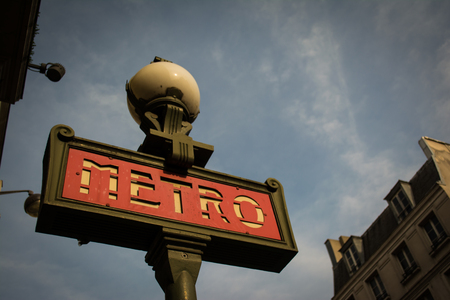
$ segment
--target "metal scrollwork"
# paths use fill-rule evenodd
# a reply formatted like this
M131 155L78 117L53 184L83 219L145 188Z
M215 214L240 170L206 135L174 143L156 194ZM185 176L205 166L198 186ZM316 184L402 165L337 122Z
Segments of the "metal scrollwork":
M268 189L272 192L274 192L279 189L280 185L280 184L276 179L272 178L268 178L265 183L268 185Z
M57 125L60 126L57 131L58 138L62 141L67 142L72 140L75 135L75 134L74 130L70 127L66 125Z

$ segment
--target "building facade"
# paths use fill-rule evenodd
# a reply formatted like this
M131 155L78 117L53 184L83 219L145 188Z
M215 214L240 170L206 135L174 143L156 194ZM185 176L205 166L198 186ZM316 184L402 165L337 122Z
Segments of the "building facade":
M426 156L427 160L409 182L399 180L384 199L389 204L386 208L361 236L342 236L337 240L328 239L325 243L332 263L334 282L334 300L390 299L433 300L450 300L450 144L426 137L422 137L419 143Z
M0 52L0 164L1 161L9 114L10 106L21 99L23 95L27 70L32 50L33 40L39 12L40 0L17 0L13 1L0 1L0 39L1 43Z

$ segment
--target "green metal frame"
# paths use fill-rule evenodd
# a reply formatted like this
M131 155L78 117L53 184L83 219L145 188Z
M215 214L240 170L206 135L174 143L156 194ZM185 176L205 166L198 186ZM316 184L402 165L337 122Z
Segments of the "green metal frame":
M183 171L185 175L233 186L244 188L269 194L282 240L276 240L216 229L209 227L161 218L64 198L62 194L69 149L73 148L143 165L175 172L178 170L170 165L162 158L77 137L73 129L65 125L56 125L50 132L44 159L41 204L36 228L37 232L57 235L77 239L83 243L90 241L149 251L154 241L160 239L161 233L177 231L205 236L204 242L207 246L202 249L201 259L207 261L276 272L280 272L298 252L286 207L282 185L277 180L270 178L264 183L248 180L195 166ZM152 264L151 259L147 262Z

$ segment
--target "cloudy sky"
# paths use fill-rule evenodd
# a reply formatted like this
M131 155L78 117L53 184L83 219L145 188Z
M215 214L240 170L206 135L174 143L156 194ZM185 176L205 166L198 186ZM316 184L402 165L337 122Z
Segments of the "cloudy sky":
M324 243L329 238L337 239L341 235L361 235L387 205L383 198L399 179L409 180L426 160L417 142L424 135L450 143L450 1L148 1L68 1L42 0L33 63L59 62L65 66L67 75L57 84L37 73L28 72L23 100L12 106L0 172L4 190L29 189L40 193L42 174L42 160L49 130L58 123L73 127L77 136L129 149L136 150L145 137L126 108L125 82L157 56L171 60L187 69L197 81L201 95L201 112L191 133L194 140L215 146L215 151L206 168L262 182L271 176L282 182L299 253L280 274L204 262L196 286L198 299L330 299L333 295L331 264ZM154 272L144 261L145 252L94 243L78 247L76 240L33 232L37 221L23 212L24 193L0 197L0 299L164 299L164 294L154 278Z

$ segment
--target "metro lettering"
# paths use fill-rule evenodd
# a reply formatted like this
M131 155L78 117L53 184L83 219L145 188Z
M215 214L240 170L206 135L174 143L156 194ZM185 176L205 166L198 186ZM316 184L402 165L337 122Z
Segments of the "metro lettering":
M280 236L269 194L253 191L203 179L167 173L160 169L133 163L75 149L70 148L62 196L66 198L133 212L143 215L235 232L280 240Z
M150 200L149 194L152 195L149 191L153 191L155 188L154 184L152 184L151 179L151 174L149 174L137 171L131 170L131 182L130 186L131 190L131 195L130 202L134 204L146 206L154 208L159 208L161 203L158 201Z
M220 217L225 223L229 223L220 206L223 200L221 193L216 190L207 187L199 186L200 200L202 212L202 217L206 219L217 219Z

